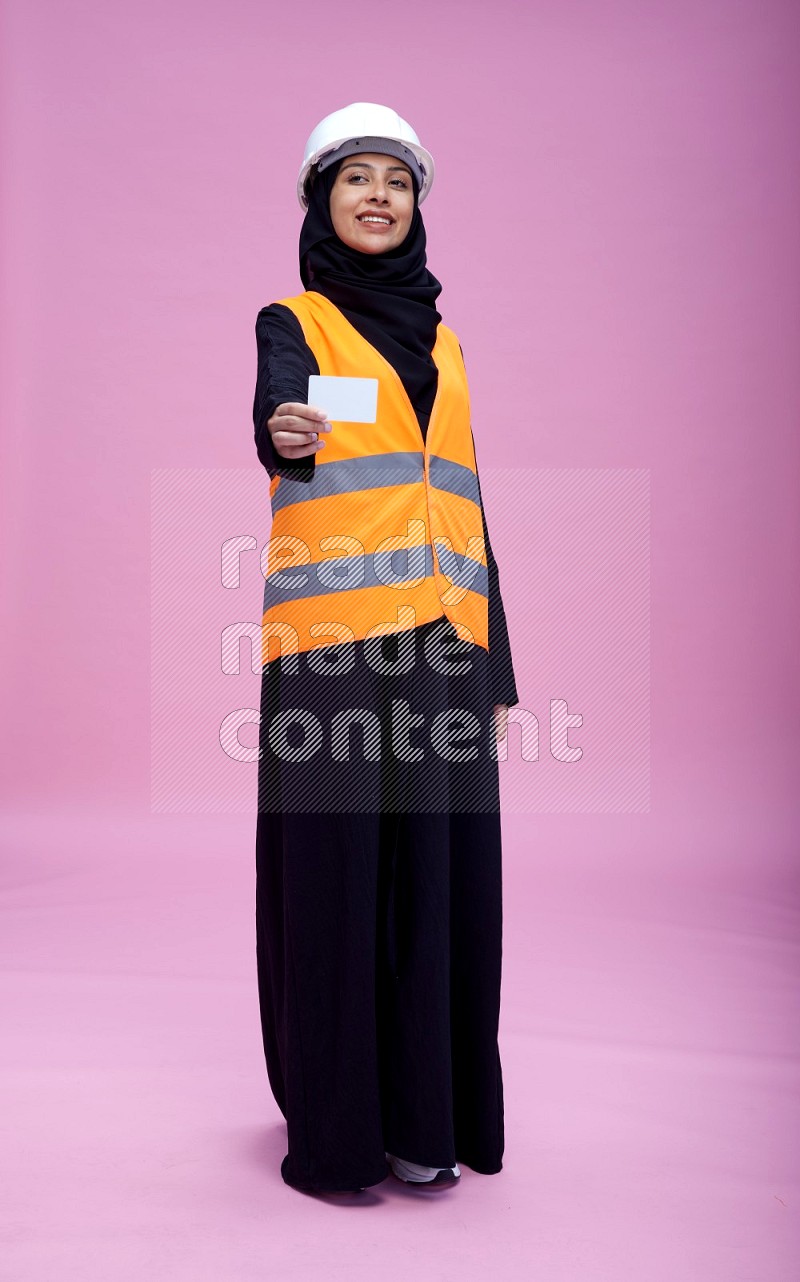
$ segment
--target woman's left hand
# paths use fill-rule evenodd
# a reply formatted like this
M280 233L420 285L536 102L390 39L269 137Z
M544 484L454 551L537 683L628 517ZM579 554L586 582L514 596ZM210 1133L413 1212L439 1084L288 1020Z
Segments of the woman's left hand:
M498 742L505 738L507 730L508 714L508 705L503 704L493 705L494 711L496 738Z

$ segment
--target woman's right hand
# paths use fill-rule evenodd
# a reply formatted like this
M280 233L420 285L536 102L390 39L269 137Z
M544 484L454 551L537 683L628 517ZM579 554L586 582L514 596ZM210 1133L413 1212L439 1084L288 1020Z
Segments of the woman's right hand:
M324 441L318 438L318 433L332 430L331 424L327 420L325 412L314 407L299 403L281 403L277 408L267 424L275 450L282 458L293 459L300 458L314 453L324 445Z

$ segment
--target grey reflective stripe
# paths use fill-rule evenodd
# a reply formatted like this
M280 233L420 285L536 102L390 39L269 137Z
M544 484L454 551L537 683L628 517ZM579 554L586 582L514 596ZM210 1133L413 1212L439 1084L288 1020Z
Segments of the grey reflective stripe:
M331 595L341 591L382 586L393 586L421 578L432 578L434 573L432 548L428 544L351 557L332 558L323 562L304 564L274 571L266 578L263 602L263 612L276 605L312 597ZM438 562L456 570L455 574L448 574L448 580L488 598L488 569L480 563L466 557L457 558L457 565L453 564L453 554L443 549ZM405 554L406 559L399 570L394 559Z
M274 605L310 597L333 594L342 591L380 586L395 586L400 583L434 575L431 545L424 544L385 552L346 557L334 558L321 562L300 565L274 571L265 579L264 610ZM406 553L405 569L398 569L392 558L399 558Z
M367 456L316 465L313 478L309 483L281 477L272 499L273 516L281 507L333 495L424 481L424 457L421 451L409 451Z
M488 598L488 567L466 556L458 556L444 545L436 542L437 557L441 571L454 586L466 588Z
M437 488L463 497L480 506L480 498L476 475L470 468L435 455L431 455L429 475L431 485Z

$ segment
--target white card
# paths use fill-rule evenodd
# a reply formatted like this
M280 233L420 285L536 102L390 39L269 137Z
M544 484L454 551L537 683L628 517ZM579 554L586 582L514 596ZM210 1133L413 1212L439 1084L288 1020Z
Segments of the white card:
M375 423L377 415L378 380L374 378L361 378L312 375L309 379L308 390L308 404L326 412L329 421Z

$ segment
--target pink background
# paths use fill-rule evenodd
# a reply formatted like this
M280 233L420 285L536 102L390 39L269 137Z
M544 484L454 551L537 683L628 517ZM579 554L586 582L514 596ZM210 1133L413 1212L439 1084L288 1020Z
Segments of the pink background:
M165 3L123 6L6 1L2 53L2 566L4 1099L12 1119L3 1147L6 1266L15 1279L235 1279L324 1275L474 1277L722 1282L794 1278L798 1259L797 783L798 489L798 10L777 0L491 4ZM155 806L151 793L151 588L151 478L162 468L235 475L232 493L254 496L241 530L263 541L252 420L257 309L298 289L296 178L306 137L322 115L355 99L388 102L412 123L438 163L434 190L423 207L442 312L464 346L489 526L501 573L521 702L545 718L550 698L567 698L586 718L569 742L598 745L611 667L635 688L635 788L618 786L627 763L606 752L602 787L584 788L592 754L565 766L561 793L524 789L504 762L505 945L502 1031L507 1137L505 1171L489 1179L466 1170L461 1186L425 1206L390 1180L346 1208L301 1197L279 1179L286 1131L266 1082L257 1016L254 905L255 766L219 804ZM609 502L630 557L596 558L592 602L619 596L620 611L587 609L585 494L629 476L647 479L647 511ZM208 731L206 647L219 668L202 591L175 603L188 661L186 752ZM245 671L234 702L252 703L258 679ZM258 619L259 584L241 609ZM637 555L649 537L649 576ZM629 623L614 640L605 623Z

